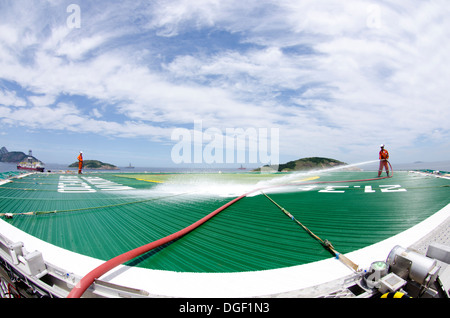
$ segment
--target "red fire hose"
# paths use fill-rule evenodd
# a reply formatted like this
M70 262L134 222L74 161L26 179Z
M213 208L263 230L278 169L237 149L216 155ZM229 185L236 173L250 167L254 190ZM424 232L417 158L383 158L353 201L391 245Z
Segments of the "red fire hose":
M107 261L91 271L83 277L71 291L66 298L80 298L89 287L98 278L119 265L131 260L154 249L185 235L198 227L215 216L216 215L241 199L254 192L270 188L281 187L279 186L296 185L291 183L292 184L284 184L263 188L255 189L236 198L227 203L189 226L177 232L155 241L137 248L115 257ZM391 164L387 161L391 168L391 175L386 177L380 177L376 178L355 180L335 181L319 181L304 183L300 183L303 185L326 183L359 182L384 179L393 177L393 170Z
M84 293L95 280L114 268L149 251L172 241L188 233L201 225L231 205L248 195L249 193L240 196L231 201L199 220L187 227L177 232L165 237L115 257L99 266L83 277L67 296L69 298L80 298Z

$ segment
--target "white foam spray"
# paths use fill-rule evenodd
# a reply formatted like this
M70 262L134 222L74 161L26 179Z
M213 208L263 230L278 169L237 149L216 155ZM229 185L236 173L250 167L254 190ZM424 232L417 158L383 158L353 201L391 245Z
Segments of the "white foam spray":
M379 161L376 160L338 166L330 168L297 172L281 175L274 174L260 175L260 178L254 177L258 175L236 174L236 178L225 178L212 174L200 175L196 174L191 177L187 175L173 176L173 178L164 183L159 184L151 190L171 194L190 194L198 196L213 197L236 197L249 192L249 196L258 195L261 193L256 189L266 189L265 191L271 192L280 191L285 192L298 191L298 183L303 181L308 182L315 176L319 177L324 174L336 171L345 171L354 168L375 163ZM277 188L278 185L287 185L295 182L292 187L286 186Z
M219 178L214 179L212 175L207 174L203 176L192 176L192 178L179 178L175 177L167 182L159 184L153 189L157 191L173 194L189 194L199 196L212 197L232 197L239 196L252 190L256 184L242 181L242 177L235 180L224 180Z
M357 163L352 164L340 165L335 167L320 169L296 172L291 173L272 180L268 181L267 186L274 185L283 184L298 181L309 176L325 174L327 173L341 170L342 171L347 171L360 166L368 165L379 161L377 160L371 160L373 161L368 161Z

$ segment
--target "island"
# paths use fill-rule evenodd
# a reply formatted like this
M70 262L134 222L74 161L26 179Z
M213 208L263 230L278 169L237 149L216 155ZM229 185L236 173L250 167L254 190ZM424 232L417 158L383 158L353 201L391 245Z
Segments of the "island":
M104 163L100 161L96 160L84 160L83 163L83 169L87 169L106 170L118 170L120 169L116 166L108 163ZM78 162L75 162L71 164L68 166L71 168L78 168Z
M338 160L334 159L319 157L307 157L309 158L304 158L292 161L282 164L278 165L278 167L266 165L261 168L258 168L252 171L258 171L271 169L271 168L276 170L279 172L302 171L305 171L318 169L322 169L340 166L346 165L346 163Z

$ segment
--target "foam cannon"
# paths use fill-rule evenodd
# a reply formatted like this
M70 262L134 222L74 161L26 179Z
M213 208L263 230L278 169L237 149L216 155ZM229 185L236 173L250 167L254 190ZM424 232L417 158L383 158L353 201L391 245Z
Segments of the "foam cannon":
M438 266L436 260L422 255L399 246L395 246L391 251L387 259L387 263L389 266L391 271L404 279L408 278L426 287L428 287L435 282L439 272L440 267Z

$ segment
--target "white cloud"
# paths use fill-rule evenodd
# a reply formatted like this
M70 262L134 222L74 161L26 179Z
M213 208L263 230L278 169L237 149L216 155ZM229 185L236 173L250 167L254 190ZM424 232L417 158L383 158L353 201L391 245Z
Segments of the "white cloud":
M30 96L28 99L33 105L38 106L47 106L52 105L55 101L56 97L52 95L43 95L39 96Z
M10 46L16 44L18 40L18 36L17 32L14 28L14 27L7 25L0 25L0 43Z
M369 154L365 149L383 142L399 148L415 146L419 139L441 144L449 137L449 128L442 119L450 116L447 88L450 79L449 32L447 4L443 1L409 3L392 5L367 1L194 1L178 1L136 2L129 6L116 1L111 6L80 3L82 27L76 30L67 28L65 7L53 1L40 6L34 2L30 10L21 10L22 3L15 4L9 9L17 18L1 13L0 38L0 79L16 83L24 89L24 97L13 91L0 91L0 104L11 107L2 107L0 121L11 124L126 137L144 136L158 140L169 139L171 127L191 125L196 118L202 120L205 127L280 127L282 154L297 156L302 152L341 154L345 148L345 161L359 153L363 156ZM215 30L230 35L220 49L214 47ZM47 118L29 116L35 109L38 105ZM70 104L58 102L60 97L73 100ZM80 96L95 103L84 104L78 100ZM12 107L25 106L27 99L32 104L17 110Z
M92 36L94 37L84 38L77 41L67 41L63 43L57 49L55 54L60 55L66 56L71 60L77 60L83 58L86 54L95 49L100 47L104 43L108 40L102 36Z
M17 96L16 92L14 91L0 90L0 105L18 107L26 106L26 101L23 99Z
M102 116L101 112L96 108L93 108L91 112L90 113L91 116L97 118L101 118Z

